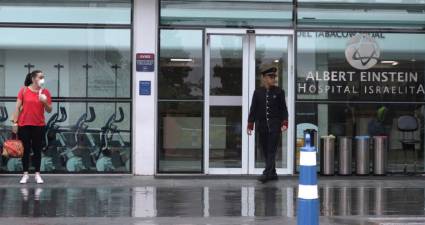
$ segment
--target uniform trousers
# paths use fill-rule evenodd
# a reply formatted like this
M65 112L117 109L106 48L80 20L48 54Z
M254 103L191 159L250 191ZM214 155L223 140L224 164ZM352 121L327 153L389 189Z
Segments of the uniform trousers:
M275 164L276 157L277 147L280 136L280 132L274 131L271 132L267 131L260 131L259 133L260 145L261 145L264 158L265 162L265 168L263 172L263 175L270 176L276 176L276 162Z

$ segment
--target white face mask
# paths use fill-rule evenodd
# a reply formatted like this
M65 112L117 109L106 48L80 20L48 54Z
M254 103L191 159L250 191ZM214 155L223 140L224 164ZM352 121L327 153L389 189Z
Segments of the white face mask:
M44 77L43 79L41 79L38 81L38 85L41 87L44 85L45 81Z

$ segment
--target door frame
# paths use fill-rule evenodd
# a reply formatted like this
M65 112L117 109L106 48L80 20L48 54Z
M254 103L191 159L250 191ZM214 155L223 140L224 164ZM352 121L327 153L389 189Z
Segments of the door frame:
M253 93L255 88L250 88L250 84L255 84L255 63L248 64L255 61L255 50L252 54L250 50L255 49L255 38L249 38L250 35L262 36L260 35L267 35L288 36L288 86L286 90L286 96L289 118L289 127L287 133L287 168L277 168L277 173L282 175L293 174L294 168L295 136L295 123L294 119L295 97L294 87L295 89L294 56L294 31L281 29L238 29L216 28L205 28L204 41L205 45L204 50L204 97L205 95L204 109L204 174L247 174L252 175L257 174L261 174L263 169L259 168L255 168L255 135L249 136L246 134L245 129L247 127L248 113ZM242 79L243 83L242 88L242 96L250 96L247 98L242 98L242 160L242 168L209 168L209 139L210 105L210 52L208 36L211 35L239 35L243 36L243 77L247 77L250 79ZM248 154L244 153L248 150Z

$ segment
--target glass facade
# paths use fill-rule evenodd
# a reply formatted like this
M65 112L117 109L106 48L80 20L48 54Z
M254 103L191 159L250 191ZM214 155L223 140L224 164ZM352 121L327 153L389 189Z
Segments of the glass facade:
M53 112L46 115L46 132L41 171L49 173L131 173L131 70L131 1L95 1L57 1L50 3L3 1L0 4L0 37L0 90L1 126L0 145L10 136L10 120L14 109L17 92L23 85L26 74L32 70L39 69L43 71L46 77L45 87L51 92L53 99ZM22 171L22 164L19 159L11 159L1 158L0 171L4 173L15 173ZM91 28L94 23L103 25L97 28ZM29 13L35 10L39 13Z
M361 34L338 32L299 32L298 36L297 69L297 80L296 87L297 97L296 110L297 138L302 138L303 128L310 126L317 127L319 137L332 134L337 137L346 136L382 136L389 136L388 159L389 172L403 172L408 165L406 170L424 172L424 122L425 118L424 109L425 93L424 89L425 57L425 34L405 33L365 33ZM402 129L402 125L399 121L402 116L411 116L416 122L416 128L408 131ZM406 138L416 141L410 145L403 144Z
M243 91L243 70L251 66L243 63L243 50L248 46L242 46L244 36L232 34L230 30L239 28L256 29L277 28L288 30L297 30L294 47L295 75L291 78L282 73L283 83L294 87L294 100L287 106L295 108L294 142L298 147L302 145L304 133L311 129L315 130L315 145L319 145L320 137L332 134L338 138L345 136L351 137L360 136L388 136L388 172L396 173L405 171L424 172L424 145L425 51L424 16L425 4L423 0L406 1L402 0L348 0L344 1L328 0L267 1L239 1L233 0L216 2L208 1L165 1L160 1L161 55L170 55L169 43L176 43L174 53L186 52L178 58L186 59L195 42L199 51L205 46L209 46L209 58L200 60L208 60L210 64L210 97L204 96L202 91L194 92L195 87L200 87L206 72L201 69L203 63L196 64L193 60L181 61L179 70L186 69L197 76L199 82L193 85L190 94L186 84L195 81L189 78L173 81L178 75L159 83L159 95L178 89L180 101L195 101L199 105L194 112L202 117L209 116L209 127L202 127L200 122L192 122L193 127L198 124L202 134L208 129L209 139L209 166L215 168L234 168L243 163L240 153L248 150L241 148L243 141L231 135L239 133L241 107L232 105L214 105L221 97L240 96ZM199 29L199 40L192 43L182 36L176 40L165 41L163 33L170 32L191 33L193 27L221 29L222 35L209 35L202 44L202 33ZM270 61L289 63L285 56L273 55L273 51L264 51L268 44L277 42L257 35L257 54L267 53ZM401 120L407 116L416 122L416 128L405 132ZM161 56L159 68L161 81L170 63L165 63ZM257 167L262 166L260 149L256 147L255 155ZM204 101L210 104L209 115L201 114ZM202 144L196 144L201 138L194 135L191 143L202 148ZM298 150L294 150L294 165L298 164ZM219 69L225 64L230 65L225 72ZM283 137L281 145L287 145L290 141ZM286 167L286 161L278 160L279 165ZM283 43L272 48L277 49L286 47ZM413 143L406 143L406 139L413 140ZM190 113L181 107L185 115ZM263 64L256 59L255 65ZM254 30L248 35L256 35ZM373 142L369 148L373 152ZM175 168L174 172L184 171ZM267 19L261 16L267 13ZM165 104L159 99L159 105Z
M315 129L317 146L322 135L345 136L389 136L388 157L388 171L396 173L406 171L424 172L425 70L425 0L219 0L158 0L158 67L157 118L156 173L203 173L209 169L234 173L239 169L244 173L257 173L265 164L257 138L250 139L245 135L244 118L248 111L250 93L261 84L258 74L262 67L273 65L279 68L278 82L286 92L288 107L295 109L294 140L289 140L290 135L283 133L278 148L277 166L280 170L293 169L287 159L293 150L295 166L298 159L298 151L289 149L290 143L302 144L305 130ZM0 145L10 137L10 118L13 111L17 93L28 71L39 69L46 74L46 86L53 95L53 112L45 115L48 122L42 166L43 173L131 173L132 102L132 56L133 2L129 0L95 0L19 1L6 0L0 2ZM20 172L22 166L19 159L1 158L0 171L4 173ZM402 122L407 116L415 128L407 131Z

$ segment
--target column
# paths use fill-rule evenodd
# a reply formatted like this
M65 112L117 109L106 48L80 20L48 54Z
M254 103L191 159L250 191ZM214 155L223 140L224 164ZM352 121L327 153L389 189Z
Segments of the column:
M136 175L154 175L156 166L156 138L157 130L156 119L157 113L156 109L157 101L157 64L158 20L158 0L134 0L133 35L133 109L133 173ZM136 71L136 53L143 53L154 54L154 71L140 72ZM141 85L143 90L139 90Z

